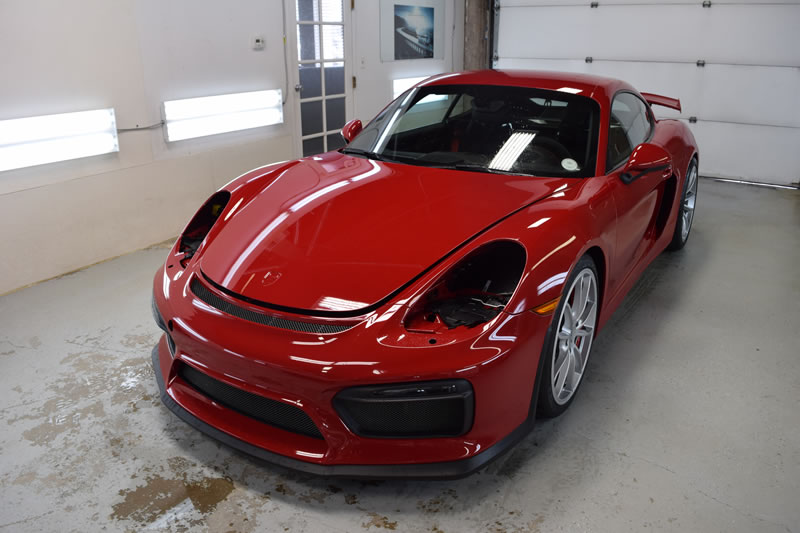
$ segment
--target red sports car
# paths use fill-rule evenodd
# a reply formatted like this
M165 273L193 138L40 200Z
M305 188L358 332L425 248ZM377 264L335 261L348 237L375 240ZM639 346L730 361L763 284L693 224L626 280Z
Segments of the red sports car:
M697 193L698 149L690 130L678 120L655 120L651 104L681 109L679 100L638 92L625 82L586 75L539 72L483 71L441 75L426 80L394 100L363 129L359 120L349 122L341 132L348 144L341 150L255 169L228 183L202 206L183 232L154 280L153 313L164 334L151 355L164 403L184 421L231 446L274 463L313 473L354 477L459 477L482 467L524 436L537 416L555 417L574 400L596 335L645 268L662 250L682 248L689 237Z

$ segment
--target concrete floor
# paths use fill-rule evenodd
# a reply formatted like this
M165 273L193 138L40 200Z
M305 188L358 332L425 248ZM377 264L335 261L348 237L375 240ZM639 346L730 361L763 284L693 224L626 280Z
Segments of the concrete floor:
M597 341L585 383L571 409L558 420L542 422L517 448L482 472L457 482L362 482L314 478L256 462L235 453L187 426L160 404L150 364L150 349L160 335L150 316L150 283L167 250L161 247L142 251L0 298L0 531L381 531L640 531L644 530L773 532L800 531L800 275L800 193L701 181L696 223L689 245L682 253L662 255L649 269Z

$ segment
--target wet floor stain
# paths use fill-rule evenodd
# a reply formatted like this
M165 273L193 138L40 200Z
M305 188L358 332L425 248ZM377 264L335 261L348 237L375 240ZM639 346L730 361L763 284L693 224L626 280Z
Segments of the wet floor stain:
M424 513L437 513L441 511L452 511L454 508L454 504L458 497L457 491L453 489L447 489L436 497L423 501L418 501L417 508Z
M374 512L368 513L370 520L366 522L362 523L362 528L369 529L373 527L380 529L396 530L398 521L390 521L387 516L383 516L379 514Z
M147 333L131 334L125 334L120 342L122 346L134 349L140 348L141 349L151 349L158 339L158 335L153 334L151 331Z
M288 487L283 483L278 483L275 487L276 492L285 496L293 496L296 494L294 490L290 487Z
M130 489L120 490L118 495L123 497L123 501L114 505L110 518L117 520L132 520L141 524L147 524L151 523L183 502L188 499L194 508L202 514L209 513L234 490L234 484L230 478L220 477L207 477L191 482L186 479L170 479L157 475L147 476L145 485Z
M65 432L74 432L79 431L82 419L97 420L104 418L106 414L102 402L96 401L85 407L71 410L67 412L59 412L56 406L60 403L54 399L46 403L54 406L49 408L50 414L44 422L30 429L23 431L22 436L29 441L38 446L48 446L55 440L57 436Z

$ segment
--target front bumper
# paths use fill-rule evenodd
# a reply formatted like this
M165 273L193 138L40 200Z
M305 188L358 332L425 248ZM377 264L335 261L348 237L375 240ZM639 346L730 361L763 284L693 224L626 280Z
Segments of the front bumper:
M534 382L538 372L542 341L550 319L529 313L503 316L487 325L483 333L465 342L408 349L396 338L387 340L381 319L389 310L376 310L374 318L334 336L291 332L242 320L207 306L188 289L191 272L172 278L165 268L157 273L154 286L154 315L166 332L153 351L153 363L164 404L185 422L232 447L259 458L286 467L325 476L384 478L453 478L465 476L487 464L515 444L532 427L535 397ZM463 435L429 438L374 438L357 435L349 429L334 407L336 394L352 387L454 378L468 380L475 392L474 422ZM181 365L187 365L223 383L274 400L297 406L312 419L324 438L313 438L259 422L204 396L180 377Z
M159 354L164 344L163 340L153 348L151 355L153 366L160 391L160 397L165 406L179 418L191 426L230 447L262 460L287 468L320 476L359 479L389 479L393 478L414 479L456 479L464 477L484 467L510 449L533 428L533 416L529 418L495 445L474 456L458 460L433 463L413 464L394 464L384 465L374 464L328 465L314 463L291 458L256 446L222 431L193 415L174 400L166 390L163 376L160 369Z

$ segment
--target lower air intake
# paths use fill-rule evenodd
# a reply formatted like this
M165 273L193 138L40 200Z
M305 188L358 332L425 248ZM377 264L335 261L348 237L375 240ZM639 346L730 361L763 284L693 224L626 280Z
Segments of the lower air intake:
M291 432L319 439L323 438L317 427L306 413L298 407L250 393L217 380L199 371L188 365L182 364L179 373L180 377L198 391L221 405L269 425Z
M474 407L473 388L467 380L444 380L438 381L348 388L335 396L334 405L341 418L352 432L365 437L398 438L452 437L466 433L472 427Z

